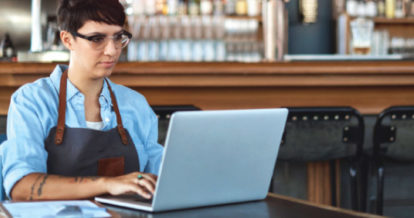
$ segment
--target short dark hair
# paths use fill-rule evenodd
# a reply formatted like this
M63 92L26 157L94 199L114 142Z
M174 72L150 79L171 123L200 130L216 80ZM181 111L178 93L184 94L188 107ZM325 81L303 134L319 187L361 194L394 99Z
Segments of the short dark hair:
M64 30L73 33L75 32L84 25L84 23L90 20L97 22L101 22L112 25L117 25L122 27L124 24L126 15L123 7L118 0L60 0L60 3L57 9L57 13L58 23L60 30Z

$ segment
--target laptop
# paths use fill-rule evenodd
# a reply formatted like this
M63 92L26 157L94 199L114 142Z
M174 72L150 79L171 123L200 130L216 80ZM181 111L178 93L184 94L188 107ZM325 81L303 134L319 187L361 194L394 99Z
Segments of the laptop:
M267 195L273 173L278 152L288 113L287 109L276 109L221 110L213 111L197 111L177 112L173 114L170 121L166 139L165 147L155 191L152 200L146 201L137 195L109 196L101 196L94 198L98 202L134 209L154 212L233 203L258 200L264 199Z

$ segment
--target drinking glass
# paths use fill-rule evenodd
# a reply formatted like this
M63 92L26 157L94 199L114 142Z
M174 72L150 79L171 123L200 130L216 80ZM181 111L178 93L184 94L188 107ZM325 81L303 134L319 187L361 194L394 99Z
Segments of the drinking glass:
M372 35L374 27L374 24L372 20L363 18L358 18L350 22L352 38L351 48L352 46L352 54L362 55L366 55L371 53L371 47Z

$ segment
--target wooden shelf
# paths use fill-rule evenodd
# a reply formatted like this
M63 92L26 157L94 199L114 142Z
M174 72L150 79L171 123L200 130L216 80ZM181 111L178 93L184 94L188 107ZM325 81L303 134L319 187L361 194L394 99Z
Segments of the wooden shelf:
M172 15L174 16L168 15L138 15L135 17L144 17L147 19L150 17L162 17L160 16L169 17L173 17L180 18L186 16L191 18L192 17L204 17L206 16L214 18L215 17L220 17L227 18L244 20L251 19L260 21L262 20L262 16L260 15L256 16L240 15Z
M387 24L414 24L414 17L411 17L407 18L395 18L391 19L387 18L374 18L374 22L376 23Z
M374 27L374 31L384 31L388 33L388 39L390 40L395 37L407 39L411 39L414 38L414 17L399 18L395 18L391 19L383 17L373 17ZM351 29L350 25L351 21L357 19L357 17L351 17L343 13L337 20L337 31L341 32L341 34L337 36L337 40L340 46L341 46L340 50L345 52L347 54L351 54L350 50L351 46L350 45L352 36L351 35Z
M381 24L414 24L414 17L396 18L390 18L380 17L376 17L374 18L373 19L374 23ZM349 19L353 20L358 18L357 17L352 17Z
M242 16L233 15L229 16L225 16L225 18L238 19L252 19L260 21L262 20L262 17L260 16Z

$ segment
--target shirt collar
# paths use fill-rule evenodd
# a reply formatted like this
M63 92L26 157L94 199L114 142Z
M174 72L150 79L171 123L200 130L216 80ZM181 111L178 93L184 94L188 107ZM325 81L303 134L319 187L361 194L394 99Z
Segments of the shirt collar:
M68 65L57 65L53 71L50 76L52 82L55 88L58 92L59 94L60 88L60 80L63 73L65 71L68 69ZM66 101L70 101L69 100L80 92L70 81L71 80L67 80L67 92ZM110 94L107 83L105 81L103 84L103 88L101 92L100 96L104 97L104 98L108 103L112 105ZM107 78L105 79L110 83L111 87L113 86L111 81Z

